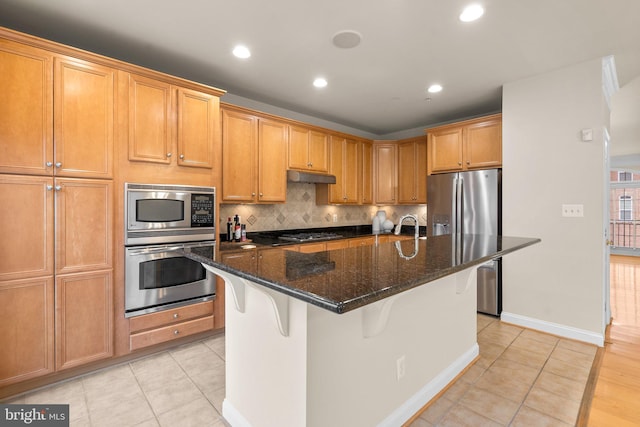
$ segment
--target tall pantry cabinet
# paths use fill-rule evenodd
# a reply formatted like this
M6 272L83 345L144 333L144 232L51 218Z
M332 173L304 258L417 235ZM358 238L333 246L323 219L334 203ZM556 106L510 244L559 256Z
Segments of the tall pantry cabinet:
M113 241L113 154L115 69L69 57L0 37L0 197L0 235L4 237L0 242L0 318L0 387L111 356L113 351L112 263Z

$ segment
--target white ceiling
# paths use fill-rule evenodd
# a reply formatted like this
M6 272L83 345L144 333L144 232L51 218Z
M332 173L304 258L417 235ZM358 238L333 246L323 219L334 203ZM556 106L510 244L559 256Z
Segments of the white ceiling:
M472 0L326 0L310 2L301 0L108 0L0 0L0 25L61 42L227 90L231 94L327 120L383 137L395 132L501 110L501 85L590 59L614 54L621 87L640 74L640 0L477 0L486 7L482 20L465 24L458 20L459 11ZM362 34L362 44L352 49L339 49L332 44L332 36L340 30L355 30ZM247 44L253 54L249 60L238 60L230 54L235 43ZM330 84L322 90L312 87L313 78L323 75ZM425 88L436 81L445 87L440 94L428 95Z

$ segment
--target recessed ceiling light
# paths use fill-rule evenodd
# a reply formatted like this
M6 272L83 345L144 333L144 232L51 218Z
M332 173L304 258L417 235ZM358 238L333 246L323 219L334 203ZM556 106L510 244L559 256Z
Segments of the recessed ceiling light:
M357 47L360 43L362 38L361 34L355 31L351 30L345 30L337 33L332 37L333 44L337 47L345 49Z
M467 6L459 16L459 19L463 22L469 22L474 21L480 18L484 14L484 10L482 6L478 4L474 4Z
M313 85L318 88L322 88L326 87L328 83L326 79L319 77L314 80Z
M441 91L442 91L443 87L441 85L437 84L432 84L434 85L428 86L430 87L426 90L430 93L437 93Z
M239 58L245 59L250 57L251 53L249 49L245 46L241 45L238 45L234 47L233 51L233 55Z

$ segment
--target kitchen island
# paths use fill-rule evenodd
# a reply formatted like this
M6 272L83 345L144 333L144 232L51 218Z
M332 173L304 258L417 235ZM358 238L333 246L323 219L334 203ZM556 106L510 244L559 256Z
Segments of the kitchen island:
M307 254L267 247L216 253L213 258L200 255L196 249L184 253L224 279L226 284L226 395L223 405L223 415L232 426L398 426L405 422L477 358L476 325L476 266L536 243L539 239L498 236L458 235L434 237Z

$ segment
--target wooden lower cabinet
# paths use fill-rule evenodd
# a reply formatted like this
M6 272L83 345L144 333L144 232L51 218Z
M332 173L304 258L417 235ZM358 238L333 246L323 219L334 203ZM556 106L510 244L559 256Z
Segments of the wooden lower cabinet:
M213 301L207 301L173 309L134 317L130 319L130 348L132 351L153 345L173 340L173 339L211 330L214 328Z
M47 374L54 371L54 284L52 275L46 277L0 282L0 321L2 325L0 329L0 387Z
M56 276L56 292L55 299L56 321L56 370L66 369L113 356L113 339L112 274L112 270Z

